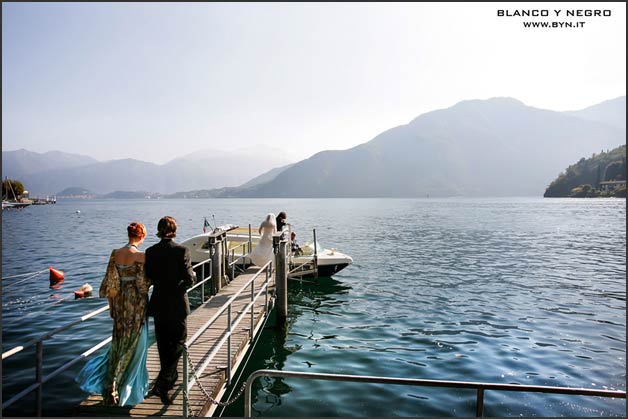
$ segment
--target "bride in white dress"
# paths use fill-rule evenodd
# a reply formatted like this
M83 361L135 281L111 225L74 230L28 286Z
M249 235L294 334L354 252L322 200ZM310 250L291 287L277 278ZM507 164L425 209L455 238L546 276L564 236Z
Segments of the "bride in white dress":
M261 267L274 258L272 238L273 234L277 231L275 215L273 213L269 213L259 227L258 231L261 237L258 244L252 251L250 255L251 261L257 266Z

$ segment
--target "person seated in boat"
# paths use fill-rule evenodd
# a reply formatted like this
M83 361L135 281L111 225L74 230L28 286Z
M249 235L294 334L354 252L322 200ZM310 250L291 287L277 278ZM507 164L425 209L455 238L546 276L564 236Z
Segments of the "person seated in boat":
M90 284L86 283L79 288L79 289L74 291L75 297L75 299L86 298L92 297L93 292L93 288Z
M284 227L287 226L286 219L287 221L287 216L285 212L283 211L277 215L276 220L276 224L277 232L279 232L283 231Z
M295 232L291 232L291 251L294 256L299 256L303 254L303 252L297 242L296 238L296 234Z
M80 289L84 293L84 297L92 297L93 293L93 288L90 284L86 283L82 285Z

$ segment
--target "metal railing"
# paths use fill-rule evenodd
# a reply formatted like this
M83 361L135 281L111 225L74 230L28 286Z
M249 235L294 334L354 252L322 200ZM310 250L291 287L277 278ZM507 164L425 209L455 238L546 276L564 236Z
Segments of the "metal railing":
M528 392L605 397L626 399L626 392L617 390L601 390L578 388L541 386L506 384L440 380L416 379L369 376L298 372L294 371L259 370L252 373L247 379L245 384L244 417L251 417L251 391L253 382L260 377L271 377L294 378L368 383L436 387L476 389L476 417L482 417L484 410L484 394L486 390L497 391Z
M227 383L230 384L232 376L231 365L231 337L234 331L249 311L250 315L250 327L249 340L253 340L254 328L254 307L255 303L263 294L265 298L264 304L265 312L268 312L269 279L272 272L272 261L269 261L230 298L193 336L186 341L184 345L182 358L183 374L183 402L182 413L184 417L188 416L189 410L188 397L190 389L199 378L205 369L210 363L226 342L227 346L227 358L226 373ZM189 350L192 344L198 340L200 336L218 320L226 311L227 315L227 328L224 334L199 367L195 369L190 380L188 367L189 363ZM241 311L237 318L232 322L232 305L241 294L250 286L250 301ZM255 282L262 272L265 272L265 279L256 296L255 294Z
M196 264L191 267L194 269L200 266L201 268L201 276L202 280L198 282L194 285L186 290L186 294L189 294L193 290L200 286L201 286L201 304L205 302L205 287L201 285L203 285L210 280L211 280L212 264L211 258L209 258ZM207 277L205 277L205 263L208 263L208 269L209 273Z
M2 410L3 410L32 392L36 390L36 416L40 417L42 414L42 386L56 376L65 371L81 360L85 359L98 350L110 342L112 338L108 337L58 368L54 371L44 377L43 374L43 342L57 334L88 320L108 310L109 304L86 314L75 320L46 333L39 337L2 353L2 360L4 360L34 345L35 345L35 382L21 391L10 399L2 403ZM209 261L210 265L209 274L208 278L204 276L204 267L202 267L202 280L186 291L187 293L211 279L211 260L208 259L193 266L193 268L200 266ZM202 301L204 302L204 287L201 288Z
M231 269L231 278L235 278L235 269L237 264L241 261L244 266L246 258L251 251L251 242L244 242L234 247L229 249L231 256L230 261L227 266ZM237 258L235 258L235 250L242 247L242 254ZM246 250L248 246L248 251ZM243 271L243 269L240 270Z
M311 261L304 262L298 265L293 261L297 256L292 253L292 249L290 249L289 256L289 264L292 268L288 272L288 278L299 278L307 274L314 274L317 278L318 274L318 253L316 237L316 229L313 229L313 241L314 251ZM290 247L292 248L291 234L292 232L292 225L288 223L288 237L290 241Z
M25 396L33 391L36 391L36 415L41 417L42 409L42 385L62 372L66 370L80 360L85 358L106 344L111 341L111 337L107 338L72 360L66 363L45 377L43 375L43 341L57 334L94 317L108 310L109 304L106 305L83 316L76 320L59 327L37 338L3 353L2 358L3 361L29 347L35 345L35 382L2 404L3 410Z

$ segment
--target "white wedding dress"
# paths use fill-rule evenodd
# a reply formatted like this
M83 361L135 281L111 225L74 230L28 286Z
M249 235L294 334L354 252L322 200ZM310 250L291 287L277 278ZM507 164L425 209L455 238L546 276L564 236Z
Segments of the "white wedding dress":
M274 259L272 237L276 230L275 218L274 214L268 214L265 221L260 225L261 235L259 242L250 254L250 258L254 265L261 267L270 261Z

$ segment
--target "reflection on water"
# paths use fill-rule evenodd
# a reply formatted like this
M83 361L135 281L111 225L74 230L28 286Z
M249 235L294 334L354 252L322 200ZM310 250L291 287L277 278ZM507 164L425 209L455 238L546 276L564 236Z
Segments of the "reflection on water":
M293 332L295 324L299 318L307 313L317 316L326 311L326 307L330 307L338 303L335 296L345 294L352 288L333 278L300 279L289 279L289 289L288 304L289 310L285 325L277 324L274 311L254 348L252 356L246 366L237 371L236 376L243 379L234 381L234 385L227 389L226 394L235 394L240 388L246 378L253 372L260 369L284 370L286 359L302 349L303 345L290 343L289 336L297 336L314 342L315 347L318 340L331 339L336 336L319 336L312 330L306 335L299 332ZM257 416L266 416L275 407L281 405L282 396L289 394L292 389L285 378L261 377L252 384L252 415ZM226 408L217 410L215 415L225 416L229 417L242 415L244 410L243 397ZM314 364L306 360L302 363L311 368Z

